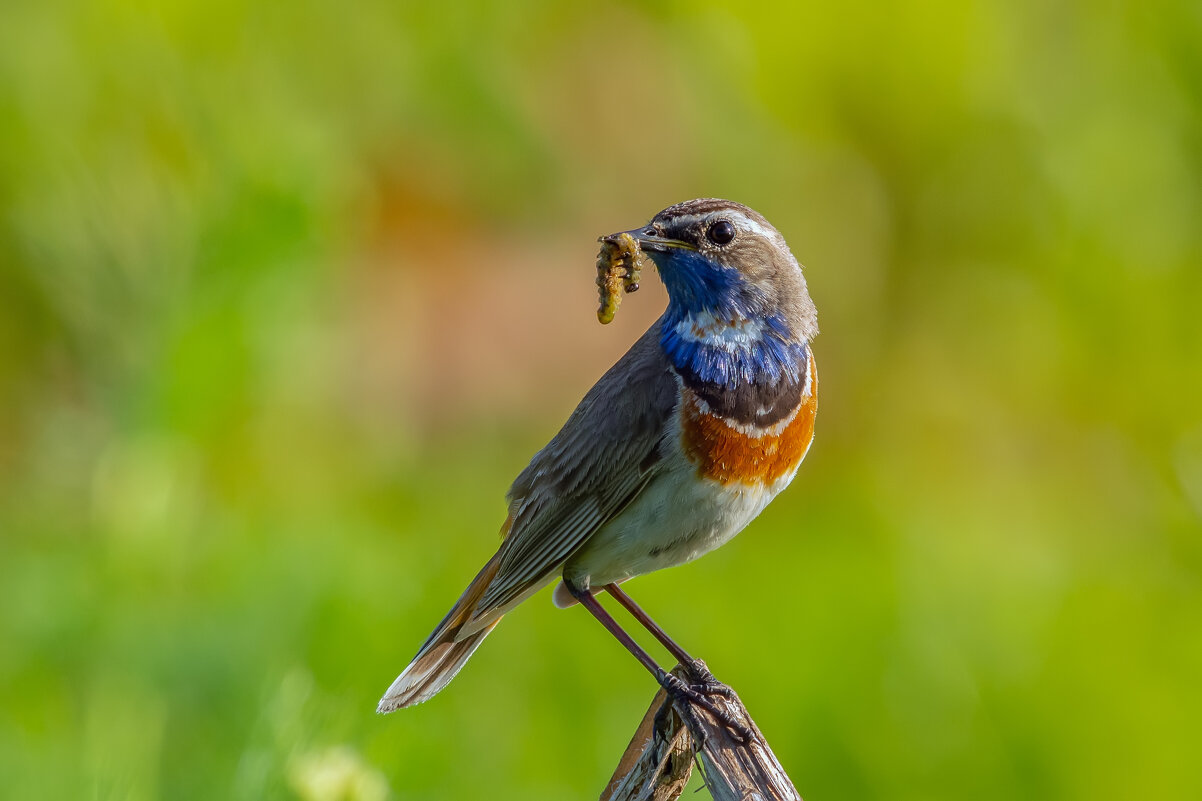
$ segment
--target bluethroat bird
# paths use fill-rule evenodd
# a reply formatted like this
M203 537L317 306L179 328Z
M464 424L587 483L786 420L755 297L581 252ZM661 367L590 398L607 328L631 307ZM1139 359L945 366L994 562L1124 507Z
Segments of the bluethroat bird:
M580 602L671 692L703 703L705 688L718 686L708 671L670 638L618 585L635 576L691 561L730 540L791 482L812 441L817 404L817 374L810 343L818 333L816 312L800 267L780 233L760 214L741 204L721 199L696 199L665 208L643 227L602 238L602 242L634 241L656 266L670 296L667 310L589 391L556 436L535 456L510 487L501 545L381 699L377 711L386 712L426 701L447 685L506 612L558 578L552 600L561 608ZM678 659L693 681L685 682L663 670L619 625L594 597L604 588Z

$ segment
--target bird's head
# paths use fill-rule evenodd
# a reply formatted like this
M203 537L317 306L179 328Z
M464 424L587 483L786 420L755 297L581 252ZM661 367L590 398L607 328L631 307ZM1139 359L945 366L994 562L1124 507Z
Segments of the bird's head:
M781 235L762 215L741 204L723 199L695 199L668 207L655 215L647 225L628 232L656 265L669 294L669 315L681 316L705 314L724 319L750 319L776 317L786 322L794 336L810 341L817 333L817 316L800 266Z

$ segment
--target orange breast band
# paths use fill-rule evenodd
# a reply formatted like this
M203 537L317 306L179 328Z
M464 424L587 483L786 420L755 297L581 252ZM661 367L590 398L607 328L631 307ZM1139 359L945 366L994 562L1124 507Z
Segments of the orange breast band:
M817 379L815 363L812 354L808 363L810 394L804 397L796 415L782 429L761 435L745 434L720 417L703 412L698 398L687 388L681 410L682 444L689 459L698 466L698 474L726 485L735 482L746 484L770 484L795 469L805 455L813 438L817 404Z

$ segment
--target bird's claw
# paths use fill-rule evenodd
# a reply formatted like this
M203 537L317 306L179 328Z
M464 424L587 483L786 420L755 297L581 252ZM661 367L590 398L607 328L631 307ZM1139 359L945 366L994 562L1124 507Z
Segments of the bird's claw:
M689 733L695 737L699 736L704 738L705 731L695 712L689 704L681 704L670 694L670 703L665 703L661 705L655 716L653 730L653 737L657 743L669 744L675 731L671 728L668 718L673 710L680 717L681 723ZM704 740L698 740L698 745L703 744Z
M732 689L717 679L701 659L693 659L685 668L693 680L690 685L699 692L708 695L718 695L728 699L733 697L734 693Z
M716 705L709 696L718 694L728 698L733 694L727 686L719 684L710 673L708 682L693 684L687 683L675 675L661 670L657 675L659 681L673 701L673 706L695 736L704 737L704 729L697 718L693 705L699 706L729 730L733 736L743 744L751 742L754 734L747 726Z

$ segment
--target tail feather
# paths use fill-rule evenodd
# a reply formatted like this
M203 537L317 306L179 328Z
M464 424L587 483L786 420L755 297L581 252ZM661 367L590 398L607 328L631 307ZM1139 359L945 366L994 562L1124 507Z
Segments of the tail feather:
M498 609L472 619L476 605L497 572L500 560L495 557L483 568L449 612L427 639L411 662L392 684L379 702L377 712L386 713L426 701L446 686L455 676L487 635L501 619L503 611ZM470 622L472 631L466 633L461 630Z

